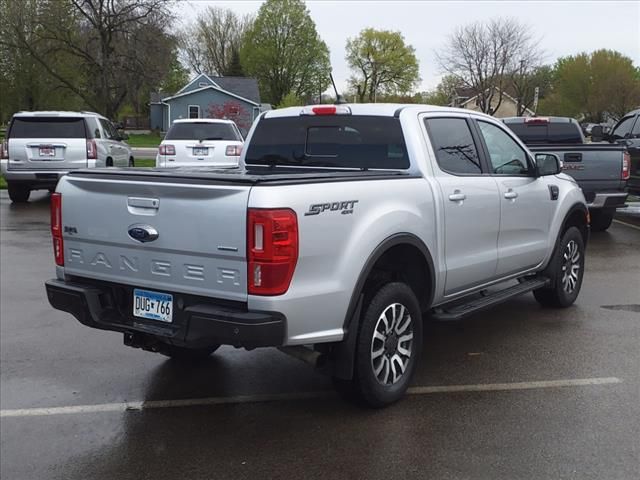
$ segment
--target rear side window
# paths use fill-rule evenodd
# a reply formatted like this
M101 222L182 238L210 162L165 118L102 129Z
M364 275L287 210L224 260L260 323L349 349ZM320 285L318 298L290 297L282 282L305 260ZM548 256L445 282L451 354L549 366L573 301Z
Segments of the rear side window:
M617 126L614 129L611 136L615 139L622 139L627 137L631 132L632 128L635 119L632 115L621 120Z
M529 123L523 122L516 123L510 122L505 122L506 126L510 128L521 140L527 144L578 144L583 143L583 139L581 135L579 126L570 122Z
M241 140L236 131L231 124L203 122L190 122L188 123L174 123L170 128L165 137L166 140L215 140L236 141Z
M478 152L467 121L461 118L432 118L425 121L438 164L442 170L454 174L481 174L481 166Z
M15 117L10 128L9 137L14 138L86 138L85 123L83 118L63 118L57 117L53 118L33 117Z
M261 165L354 168L363 169L408 169L410 164L403 133L398 119L393 117L371 116L333 115L329 116L306 116L263 119L257 125L250 142L245 159L246 164Z

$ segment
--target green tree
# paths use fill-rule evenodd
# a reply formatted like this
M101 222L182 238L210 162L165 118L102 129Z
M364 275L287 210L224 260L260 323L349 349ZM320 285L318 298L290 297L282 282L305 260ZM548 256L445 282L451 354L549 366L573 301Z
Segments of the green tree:
M241 62L246 73L257 78L263 100L274 105L279 105L287 94L291 93L300 98L307 98L325 90L329 84L329 75L331 70L328 47L319 37L314 23L307 8L301 0L267 0L260 8L252 27L248 30L244 45L241 51Z
M151 85L157 86L162 80L165 72L165 59L169 57L173 42L167 32L170 25L169 0L138 0L118 1L90 0L29 0L30 5L26 15L20 8L8 8L10 16L2 20L2 32L0 44L18 51L21 55L30 57L38 66L39 74L50 77L90 108L114 119L121 106L133 97L145 96ZM11 6L22 5L23 1L5 0Z
M368 28L360 32L357 37L348 39L346 46L346 59L350 67L354 72L349 81L351 85L358 93L359 101L375 102L379 94L386 95L408 95L420 81L418 60L415 55L415 49L410 45L405 44L404 38L400 32Z
M601 122L608 116L618 119L628 111L640 104L640 79L631 59L615 51L607 50L599 50L590 54L584 53L559 59L554 66L554 78L551 94L541 104L540 113L577 117L588 121Z
M168 95L173 95L188 83L189 79L189 72L182 64L178 58L177 53L174 51L170 62L168 66L168 70L163 82L161 85L161 91Z
M281 102L277 107L278 108L285 108L295 106L299 106L303 105L303 101L293 93L291 91L290 93L283 97L282 101Z
M453 75L444 75L435 89L431 91L425 92L422 95L422 103L433 105L444 106L451 105L458 93L458 89L463 88L464 84L459 78Z

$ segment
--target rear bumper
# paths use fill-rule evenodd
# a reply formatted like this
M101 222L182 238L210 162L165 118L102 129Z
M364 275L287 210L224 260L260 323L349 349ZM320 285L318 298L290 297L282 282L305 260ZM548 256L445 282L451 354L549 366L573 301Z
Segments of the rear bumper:
M613 192L611 193L596 193L594 199L587 205L589 209L612 208L616 208L625 205L626 200L628 195L627 192Z
M55 186L60 178L69 172L66 170L11 170L7 168L6 161L3 161L1 165L1 171L7 182L16 183L27 184L31 186L35 186L50 187Z
M104 282L73 282L58 280L50 280L45 283L49 303L56 309L70 313L81 323L87 326L99 329L121 332L127 334L143 334L165 343L194 348L200 348L220 344L226 344L248 348L283 345L286 331L286 318L282 314L275 312L248 311L237 305L215 304L215 300L174 293L174 303L173 322L169 324L138 318L132 315L132 287Z

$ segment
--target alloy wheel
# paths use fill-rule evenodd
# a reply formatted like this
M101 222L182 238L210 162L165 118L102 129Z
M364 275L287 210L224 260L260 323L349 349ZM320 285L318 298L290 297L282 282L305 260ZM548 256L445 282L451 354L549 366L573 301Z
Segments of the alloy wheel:
M379 383L386 385L392 385L399 381L406 371L412 356L413 344L413 321L407 308L399 303L393 303L385 308L379 317L375 327L371 343L371 365L373 372Z

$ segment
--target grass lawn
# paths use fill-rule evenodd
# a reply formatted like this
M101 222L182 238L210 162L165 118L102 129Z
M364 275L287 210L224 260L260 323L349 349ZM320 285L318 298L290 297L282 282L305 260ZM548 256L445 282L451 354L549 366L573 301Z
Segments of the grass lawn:
M143 158L139 158L135 159L135 166L138 167L154 167L155 165L155 159ZM0 190L6 189L7 187L6 181L4 177L0 174Z
M156 147L161 143L161 138L159 134L152 134L131 134L126 142L132 147L140 147L147 148Z

